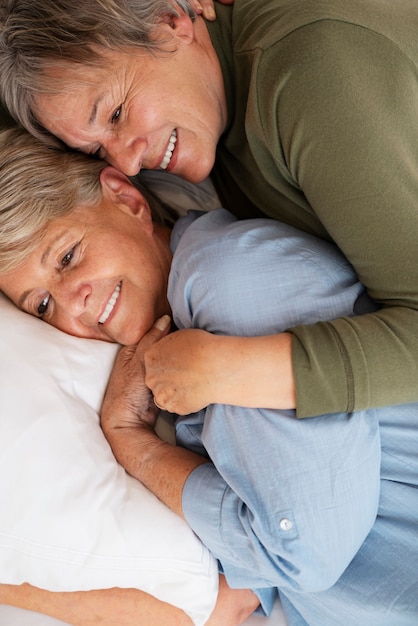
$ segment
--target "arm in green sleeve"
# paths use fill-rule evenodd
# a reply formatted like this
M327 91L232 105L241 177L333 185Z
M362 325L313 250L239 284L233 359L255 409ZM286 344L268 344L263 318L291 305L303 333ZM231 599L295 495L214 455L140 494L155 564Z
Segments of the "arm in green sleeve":
M321 223L350 261L370 295L383 306L377 313L291 329L294 335L293 358L299 416L355 410L382 405L404 403L418 400L418 103L417 69L412 57L387 38L363 28L340 22L329 21L312 25L292 34L286 45L300 52L299 62L282 92L279 105L279 126L283 151L291 174ZM418 57L418 45L414 53Z

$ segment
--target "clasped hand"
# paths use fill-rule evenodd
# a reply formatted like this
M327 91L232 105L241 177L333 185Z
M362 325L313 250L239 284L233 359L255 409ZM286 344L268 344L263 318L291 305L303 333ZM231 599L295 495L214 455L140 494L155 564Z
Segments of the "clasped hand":
M111 446L116 458L123 464L125 459L129 457L127 450L131 442L135 441L136 450L135 455L138 460L141 447L145 462L147 453L155 437L154 428L158 410L153 400L152 394L145 382L145 372L144 355L147 349L169 332L169 323L162 328L155 325L142 339L138 345L123 347L118 353L107 388L101 411L101 424L103 431Z
M156 404L167 411L181 415L192 413L205 407L210 403L215 402L217 375L214 353L216 337L205 331L196 329L178 330L166 336L148 348L144 355L145 369L145 382L148 388L152 390Z
M101 421L103 429L112 446L122 435L122 429L127 435L134 430L137 443L141 428L146 439L145 431L153 431L159 407L178 414L189 414L202 408L213 401L213 385L215 377L208 366L213 350L209 349L217 338L204 331L198 330L177 331L170 334L171 319L164 315L136 345L123 347L119 352L108 385L102 407Z
M256 337L235 337L216 335L200 329L180 330L169 334L171 322L169 316L163 316L142 339L137 346L122 348L112 373L103 407L102 422L103 429L136 426L153 428L157 412L156 405L178 415L184 415L195 412L215 403L258 408L293 409L297 406L291 356L292 348L292 335L288 333Z

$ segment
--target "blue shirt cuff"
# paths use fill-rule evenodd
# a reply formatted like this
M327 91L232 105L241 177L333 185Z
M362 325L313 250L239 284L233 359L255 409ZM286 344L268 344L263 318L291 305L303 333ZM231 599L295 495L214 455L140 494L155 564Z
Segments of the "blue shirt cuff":
M224 502L225 493L229 488L216 469L210 462L196 468L190 475L185 484L182 496L183 513L188 523L203 542L220 562L220 570L225 575L229 585L236 588L251 588L260 600L260 607L258 611L268 616L272 610L277 594L277 589L273 587L255 587L252 583L256 582L257 577L250 573L238 562L233 552L223 540L221 525L221 513ZM231 525L228 529L228 535L233 536L234 530L234 516L229 516Z

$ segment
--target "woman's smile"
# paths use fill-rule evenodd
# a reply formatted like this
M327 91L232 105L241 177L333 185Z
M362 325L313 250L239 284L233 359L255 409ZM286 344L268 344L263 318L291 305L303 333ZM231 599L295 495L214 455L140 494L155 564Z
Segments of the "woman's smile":
M177 131L178 130L174 129L171 134L168 146L164 157L161 163L160 164L160 168L164 170L166 170L168 167L172 158L175 147L177 140Z
M119 298L121 289L121 282L119 282L111 296L108 301L102 314L99 319L99 324L105 324L109 318L114 309L115 305Z

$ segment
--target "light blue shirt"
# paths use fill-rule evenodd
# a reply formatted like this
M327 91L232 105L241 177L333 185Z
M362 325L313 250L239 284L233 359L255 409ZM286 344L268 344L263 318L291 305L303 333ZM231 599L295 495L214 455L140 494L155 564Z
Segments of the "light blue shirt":
M256 589L264 610L268 613L278 587L290 623L326 626L340 623L335 616L335 597L341 597L338 581L364 542L375 522L379 504L381 447L378 419L386 414L387 410L330 415L297 421L293 411L259 410L213 404L205 410L177 420L177 438L179 444L209 456L212 462L197 468L187 480L183 494L183 511L190 525L218 559L230 585ZM168 291L174 320L178 328L198 327L217 334L251 336L281 332L294 325L365 313L374 309L351 267L335 246L275 221L260 219L239 222L225 210L220 209L204 215L190 214L176 225L172 238L174 256ZM364 621L363 610L369 613L370 605L360 603L357 622L347 622L349 605L358 600L348 593L346 611L340 624L383 626L381 621ZM367 582L375 580L368 569ZM329 605L329 622L324 606Z

